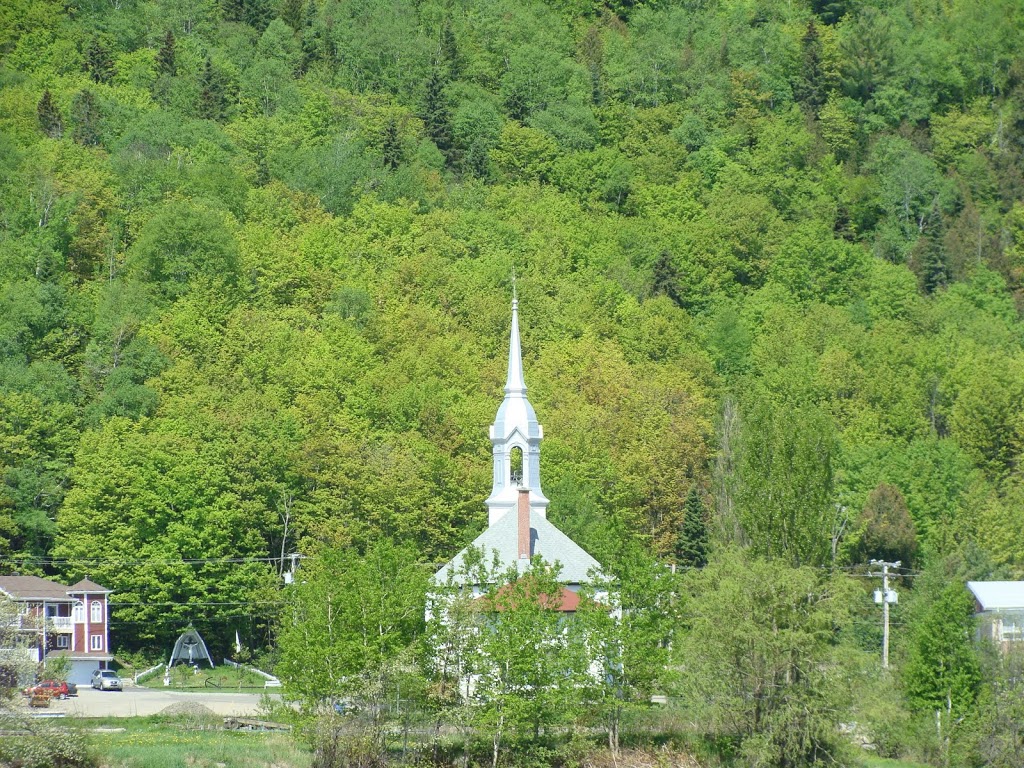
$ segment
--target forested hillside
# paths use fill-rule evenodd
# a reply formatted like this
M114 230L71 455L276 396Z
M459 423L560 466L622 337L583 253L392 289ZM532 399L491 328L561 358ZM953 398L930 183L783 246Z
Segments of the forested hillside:
M487 427L502 396L513 271L520 301L527 385L545 431L541 468L553 520L605 563L634 538L666 562L694 565L694 540L738 543L790 565L851 567L884 555L918 571L955 558L972 577L1020 577L1024 571L1024 322L1024 7L1016 0L651 0L307 0L5 0L0 14L0 570L97 581L115 590L114 638L125 649L161 647L190 620L221 644L239 627L255 635L272 615L285 556L329 545L363 547L383 534L413 546L425 562L443 562L482 529L491 468Z

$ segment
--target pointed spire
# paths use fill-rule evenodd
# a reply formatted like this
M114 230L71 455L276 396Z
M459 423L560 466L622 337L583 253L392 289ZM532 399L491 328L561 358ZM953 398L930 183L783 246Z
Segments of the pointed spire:
M512 317L507 378L504 390L506 394L516 393L521 394L525 393L527 388L524 380L520 340L518 324L518 299L513 297L512 308Z
M543 429L537 420L536 414L526 395L527 388L524 379L518 320L518 300L514 291L513 296L507 379L503 398L489 432L494 455L492 492L487 501L489 513L489 524L493 524L507 513L516 509L519 490L524 487L530 491L530 509L545 518L548 501L540 489L540 444L543 438Z

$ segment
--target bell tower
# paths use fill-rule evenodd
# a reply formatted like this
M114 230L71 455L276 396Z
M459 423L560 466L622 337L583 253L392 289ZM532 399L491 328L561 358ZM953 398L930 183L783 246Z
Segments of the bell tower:
M492 526L507 513L516 511L520 489L529 490L529 508L545 518L549 500L542 494L540 482L540 443L543 437L543 430L526 395L527 388L524 381L518 323L518 300L514 298L512 304L512 316L507 376L503 399L489 433L493 448L493 482L492 491L486 502L488 509L488 525Z

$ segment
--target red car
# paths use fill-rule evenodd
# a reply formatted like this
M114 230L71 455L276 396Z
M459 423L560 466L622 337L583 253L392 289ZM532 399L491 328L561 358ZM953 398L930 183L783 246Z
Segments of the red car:
M68 686L66 682L54 680L43 680L25 689L24 694L28 696L48 695L52 698L57 698L61 699L66 698L69 694Z

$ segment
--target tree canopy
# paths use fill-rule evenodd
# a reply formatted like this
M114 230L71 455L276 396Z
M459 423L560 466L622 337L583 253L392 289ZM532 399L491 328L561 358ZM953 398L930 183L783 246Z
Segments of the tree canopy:
M383 539L424 566L445 561L481 531L491 469L487 427L500 400L514 273L530 397L545 428L541 469L553 521L606 564L642 548L666 567L701 569L738 545L758 568L794 568L782 583L827 592L801 568L856 570L868 557L897 557L927 570L955 560L980 578L1024 576L1021 463L1024 447L1024 25L1019 0L943 3L464 0L310 0L126 0L114 3L8 0L0 19L0 571L98 580L113 590L111 629L116 647L156 652L192 621L217 653L229 648L238 629L265 648L293 606L280 592L293 555L371 551Z

